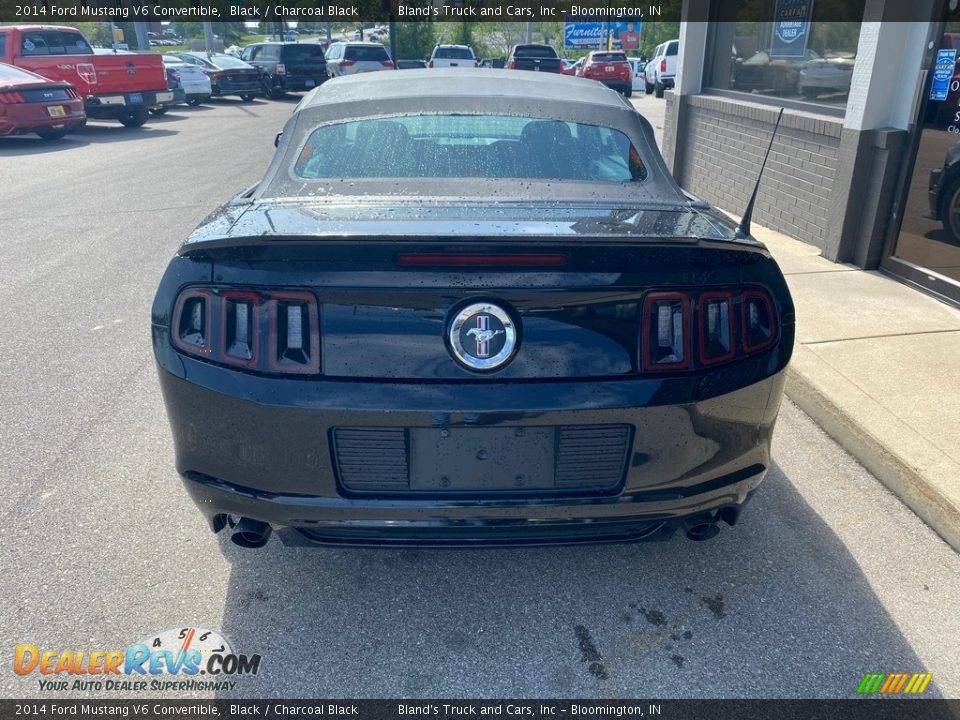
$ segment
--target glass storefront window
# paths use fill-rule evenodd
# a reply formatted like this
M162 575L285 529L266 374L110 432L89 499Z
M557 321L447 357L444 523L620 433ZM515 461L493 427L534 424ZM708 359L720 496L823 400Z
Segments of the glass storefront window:
M737 22L712 23L712 57L706 69L705 86L712 89L731 90L762 96L803 101L841 108L846 106L856 58L861 26L860 22L830 22L818 19L818 3L813 0L763 0L758 3L740 3L723 16L737 18ZM847 12L846 17L860 17L866 0L850 0L859 4L859 15L856 9ZM752 18L782 17L800 18L792 20L756 20ZM722 0L721 6L737 0ZM776 15L789 11L792 15Z

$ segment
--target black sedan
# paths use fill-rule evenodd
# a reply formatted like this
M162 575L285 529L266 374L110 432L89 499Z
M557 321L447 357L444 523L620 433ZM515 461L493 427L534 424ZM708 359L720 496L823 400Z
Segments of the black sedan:
M215 97L231 95L236 95L246 102L252 101L255 97L264 93L262 71L233 56L223 53L185 52L169 53L187 64L200 67L211 79L211 95Z
M285 126L275 156L261 181L217 210L184 242L161 280L152 311L153 345L183 483L215 533L229 526L237 545L261 547L273 530L292 544L507 544L618 541L667 538L679 527L695 540L715 536L721 521L733 526L770 466L770 444L794 339L794 308L781 272L762 243L736 233L734 222L677 187L659 155L650 124L616 93L596 83L561 75L451 69L368 74L334 79L304 98Z

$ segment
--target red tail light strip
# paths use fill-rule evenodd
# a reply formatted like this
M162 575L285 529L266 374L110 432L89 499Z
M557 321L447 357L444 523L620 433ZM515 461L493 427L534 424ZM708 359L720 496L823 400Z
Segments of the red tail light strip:
M212 305L212 294L209 290L189 289L180 294L177 299L170 330L174 345L181 350L187 353L203 357L210 357L212 353L211 335ZM197 299L203 301L203 344L199 345L187 342L181 337L180 326L182 319L184 307L190 299Z
M395 256L396 263L401 266L502 266L525 267L536 266L559 267L567 264L567 257L562 254L487 254L465 253L402 253Z

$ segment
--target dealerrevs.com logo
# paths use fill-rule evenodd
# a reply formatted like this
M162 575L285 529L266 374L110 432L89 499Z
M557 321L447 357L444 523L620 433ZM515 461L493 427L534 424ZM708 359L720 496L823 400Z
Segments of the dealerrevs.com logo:
M178 691L206 691L233 690L238 676L257 674L261 667L261 656L257 654L246 655L235 652L228 640L215 631L197 627L187 627L168 630L151 636L124 649L45 649L31 643L20 643L14 649L13 670L19 676L38 676L40 691L113 691L124 692L173 690Z

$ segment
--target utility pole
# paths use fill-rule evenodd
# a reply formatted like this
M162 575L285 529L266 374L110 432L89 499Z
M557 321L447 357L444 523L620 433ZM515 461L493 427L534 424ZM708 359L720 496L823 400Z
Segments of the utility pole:
M532 21L526 21L526 38L525 42L528 44L532 43L533 33L533 26Z
M214 39L213 26L211 22L205 21L203 24L205 44L205 49L208 54L214 53Z
M390 42L390 56L394 63L394 69L397 69L397 42L395 22L394 22L391 11L391 18L388 25Z

